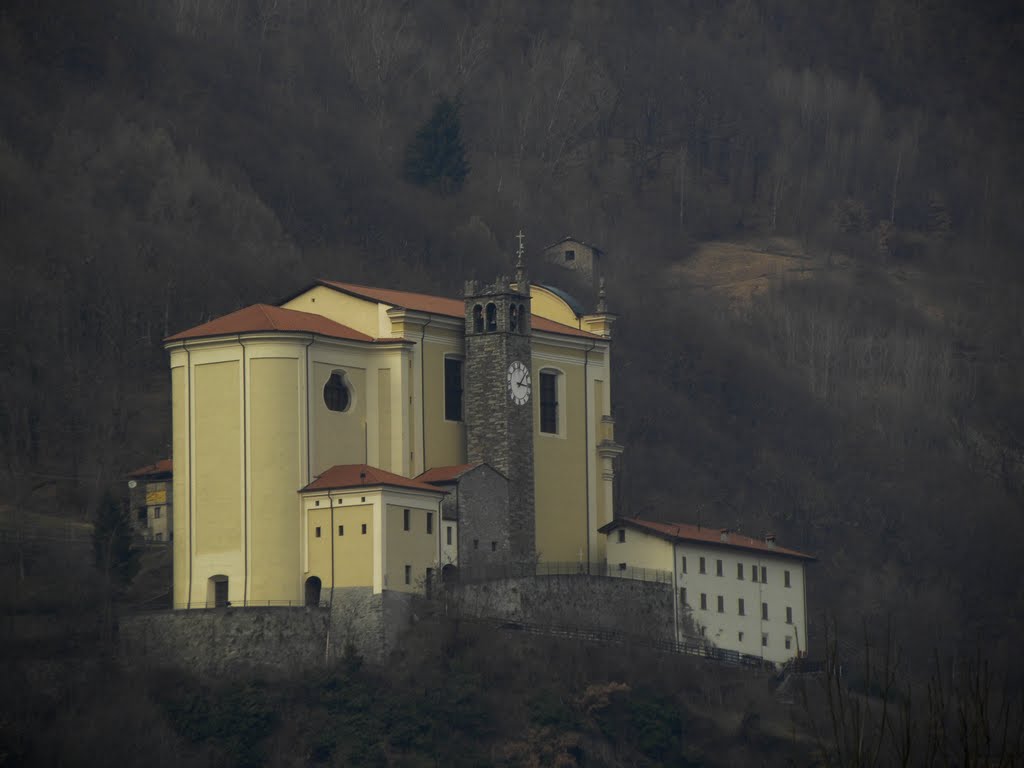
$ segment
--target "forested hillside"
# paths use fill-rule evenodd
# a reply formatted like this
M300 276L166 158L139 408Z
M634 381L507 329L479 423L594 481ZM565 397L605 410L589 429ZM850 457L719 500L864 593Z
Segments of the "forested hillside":
M874 631L891 616L902 641L924 650L1010 652L1024 635L1024 520L1024 216L1021 71L1024 13L1016 2L835 1L824 6L786 0L636 3L442 0L418 4L388 0L110 0L100 3L12 0L0 9L0 345L0 477L4 504L42 504L39 487L49 483L72 512L84 516L109 481L168 452L170 426L163 336L254 301L272 301L318 276L458 295L463 279L507 272L516 230L524 228L530 253L569 233L606 248L609 301L622 318L616 326L615 407L623 456L618 506L625 513L776 531L786 544L818 554L810 599L815 617L831 611L856 635L863 618ZM460 185L407 173L407 146L446 98L456 109L468 172ZM780 253L795 264L741 297L706 289L737 253ZM533 260L535 275L563 279Z

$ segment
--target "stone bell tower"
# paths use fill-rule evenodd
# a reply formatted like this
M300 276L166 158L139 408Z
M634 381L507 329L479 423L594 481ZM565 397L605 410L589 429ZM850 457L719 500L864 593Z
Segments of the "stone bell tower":
M523 262L522 234L520 232L514 283L507 277L500 277L492 284L483 286L468 280L465 287L465 361L464 412L467 440L467 456L470 462L485 461L508 478L509 508L507 527L507 559L514 561L530 560L535 556L534 472L533 437L533 372L531 368L531 322L529 285Z

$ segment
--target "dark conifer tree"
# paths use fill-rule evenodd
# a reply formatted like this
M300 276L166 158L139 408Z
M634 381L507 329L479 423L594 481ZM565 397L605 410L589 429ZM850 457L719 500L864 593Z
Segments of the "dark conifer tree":
M443 194L454 194L460 190L470 169L466 157L461 135L461 127L458 103L443 97L435 107L432 116L417 132L406 148L404 164L404 176L407 181L422 186L435 186Z

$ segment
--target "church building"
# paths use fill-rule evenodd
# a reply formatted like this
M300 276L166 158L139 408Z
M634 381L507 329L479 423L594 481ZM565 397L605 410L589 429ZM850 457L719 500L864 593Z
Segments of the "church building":
M613 461L619 454L610 407L612 317L601 300L589 314L559 290L527 281L520 248L515 274L486 285L468 281L462 297L451 298L321 279L276 305L256 304L168 337L172 391L174 534L173 606L177 608L319 602L321 590L348 588L417 592L461 563L605 562L606 538L598 530L613 520Z

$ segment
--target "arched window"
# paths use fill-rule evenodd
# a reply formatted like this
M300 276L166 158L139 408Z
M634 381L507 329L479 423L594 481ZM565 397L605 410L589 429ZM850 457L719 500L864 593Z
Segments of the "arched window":
M519 315L518 306L514 303L509 305L509 332L516 332L518 329L518 319Z
M473 312L473 329L475 333L479 333L483 332L483 311L481 305L474 305Z
M493 332L497 330L496 307L494 303L489 303L486 307L486 328L487 332Z
M343 412L347 411L351 403L351 394L343 373L333 372L324 387L323 393L325 405L329 410L337 412Z

